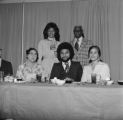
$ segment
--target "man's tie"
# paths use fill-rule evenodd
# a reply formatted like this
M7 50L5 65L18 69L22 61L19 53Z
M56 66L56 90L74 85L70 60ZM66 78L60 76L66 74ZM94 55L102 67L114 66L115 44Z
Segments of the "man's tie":
M69 63L67 62L64 64L66 65L65 70L66 74L68 72L70 67L69 68Z
M79 48L78 39L75 44L75 48L78 52Z

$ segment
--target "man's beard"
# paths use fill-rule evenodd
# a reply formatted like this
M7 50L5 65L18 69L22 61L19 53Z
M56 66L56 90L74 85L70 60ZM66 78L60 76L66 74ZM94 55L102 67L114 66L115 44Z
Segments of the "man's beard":
M67 62L71 59L69 58L65 60L62 58L61 57L61 61L63 62Z

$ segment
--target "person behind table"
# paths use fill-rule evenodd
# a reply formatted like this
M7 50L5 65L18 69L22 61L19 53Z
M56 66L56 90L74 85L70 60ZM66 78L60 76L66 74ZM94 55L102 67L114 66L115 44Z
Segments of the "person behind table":
M89 63L88 65L84 66L82 79L80 80L83 82L89 82L90 84L91 80L91 75L92 73L96 74L96 77L97 75L99 81L104 80L110 80L110 70L108 64L107 65L104 61L103 63L100 57L101 57L101 52L99 47L97 46L91 46L88 51Z
M51 73L50 79L52 79L56 77L57 78L63 80L70 80L78 82L81 80L82 72L82 65L81 67L80 62L76 62L72 61L73 55L74 57L74 52L73 48L70 43L66 42L64 42L60 44L57 49L57 55L59 62L60 63L54 63Z
M36 75L41 75L43 79L43 76L44 72L40 63L39 65L37 61L38 59L38 51L34 48L28 48L30 49L26 50L26 62L23 64L19 65L16 75L18 79L21 79L28 82L32 82L36 81Z
M73 60L75 61L79 61L81 64L83 66L88 64L88 51L89 47L93 45L93 42L90 40L86 39L84 34L83 29L81 25L77 25L79 26L75 26L73 31L74 35L74 38L71 42L72 45L74 49L75 53Z
M9 75L13 75L13 68L11 62L7 61L2 58L2 49L0 49L0 71L2 71L4 75L5 76Z
M60 44L59 40L60 42L60 37L58 25L57 27L56 23L50 22L46 25L46 26L43 32L44 38L44 39L39 42L38 46L39 58L38 62L41 63L42 63L42 67L44 68L47 78L48 81L51 71L52 67L55 62L59 62L58 61L56 53L56 50L59 44Z

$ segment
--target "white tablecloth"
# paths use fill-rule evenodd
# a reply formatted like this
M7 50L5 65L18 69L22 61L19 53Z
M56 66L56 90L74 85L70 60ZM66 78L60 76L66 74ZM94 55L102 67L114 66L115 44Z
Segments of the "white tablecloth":
M112 87L108 86L107 87L87 86L82 85L80 86L73 86L75 85L68 86L38 85L27 84L22 85L14 84L1 84L0 87L0 119L11 118L15 120L123 120L123 87L121 86Z

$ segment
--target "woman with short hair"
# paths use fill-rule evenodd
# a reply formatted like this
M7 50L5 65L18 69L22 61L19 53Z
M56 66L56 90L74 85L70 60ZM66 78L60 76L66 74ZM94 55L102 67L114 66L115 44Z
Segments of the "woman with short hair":
M17 77L17 79L22 79L24 81L31 82L35 82L36 81L36 77L37 75L41 75L43 79L44 72L42 68L42 66L37 63L38 59L38 51L34 48L28 48L30 49L26 50L26 62L23 64L19 65L16 75Z

